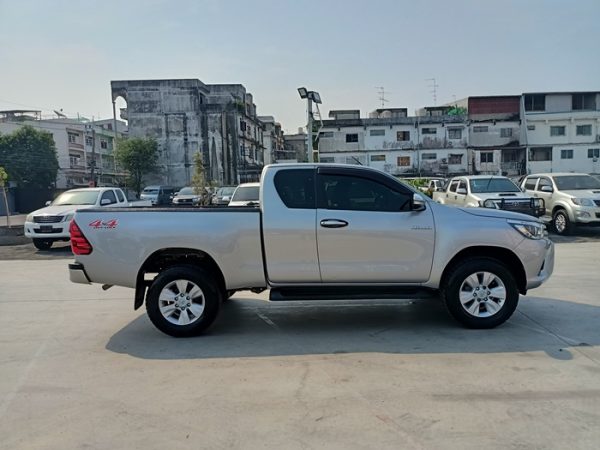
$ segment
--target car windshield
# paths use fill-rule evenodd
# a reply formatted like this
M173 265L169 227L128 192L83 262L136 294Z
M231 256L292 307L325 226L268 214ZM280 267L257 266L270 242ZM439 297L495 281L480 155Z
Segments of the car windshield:
M259 201L259 186L245 186L247 187L241 186L243 187L238 187L231 201Z
M219 189L218 194L218 195L223 196L228 196L232 195L235 190L235 187L223 187Z
M156 188L145 188L142 192L142 193L147 194L157 194L159 190Z
M553 177L556 184L558 190L577 190L596 189L600 189L600 180L588 175L570 175L566 176L557 176Z
M194 189L191 187L185 187L180 190L177 195L194 195Z
M68 191L63 193L55 199L51 204L57 206L60 205L92 205L96 204L99 193L99 191Z
M484 193L507 192L520 192L520 189L510 180L506 178L495 178L492 177L488 178L482 178L472 179L469 181L472 193Z

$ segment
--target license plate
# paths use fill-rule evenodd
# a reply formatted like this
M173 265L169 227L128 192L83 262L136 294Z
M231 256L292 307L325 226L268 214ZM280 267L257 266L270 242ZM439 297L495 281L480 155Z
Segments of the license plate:
M53 227L48 225L44 225L40 226L40 232L43 233L51 233L53 229Z

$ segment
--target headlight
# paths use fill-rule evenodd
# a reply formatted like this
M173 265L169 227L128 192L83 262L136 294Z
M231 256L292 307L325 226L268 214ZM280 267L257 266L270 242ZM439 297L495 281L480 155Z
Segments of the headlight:
M591 207L595 206L593 200L586 198L571 198L571 200L575 205L582 206Z
M70 213L70 214L65 215L63 219L63 222L69 222L73 219L74 213Z
M26 216L26 222L33 222L33 214L30 214Z
M515 221L509 220L508 223L516 230L520 233L527 238L532 239L542 239L545 235L545 225L540 223L531 222Z

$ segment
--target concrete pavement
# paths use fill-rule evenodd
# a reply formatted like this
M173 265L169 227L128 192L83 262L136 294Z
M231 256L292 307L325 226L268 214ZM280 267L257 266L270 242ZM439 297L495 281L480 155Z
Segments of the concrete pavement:
M514 317L501 328L485 331L465 330L452 321L437 301L300 302L289 305L265 302L266 295L240 293L224 305L219 318L208 335L192 339L173 339L155 330L142 311L132 311L132 290L117 288L104 292L97 286L69 284L65 260L39 261L0 261L0 449L126 448L130 449L227 448L327 449L484 448L597 448L600 437L600 284L600 242L557 244L556 272L549 282L523 299Z

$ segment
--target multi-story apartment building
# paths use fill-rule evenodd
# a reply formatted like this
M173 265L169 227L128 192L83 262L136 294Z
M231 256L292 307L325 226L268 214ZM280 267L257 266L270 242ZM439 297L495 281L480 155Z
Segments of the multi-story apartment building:
M110 119L90 122L86 120L61 117L53 119L42 119L38 111L33 115L23 111L16 115L15 111L5 112L0 111L0 132L7 133L14 131L25 125L29 125L36 129L51 133L55 143L59 167L56 183L56 189L67 189L76 187L89 186L93 181L98 185L124 185L125 173L116 164L113 152L115 135L118 139L126 134L125 122L117 121L118 131L113 130L114 121Z
M120 96L128 105L121 110L121 118L128 118L129 132L131 136L151 137L157 140L159 147L159 165L162 171L148 178L149 182L182 186L190 184L194 169L194 154L201 152L208 181L229 185L241 182L258 180L264 163L263 125L258 117L252 95L240 84L221 84L207 85L196 79L175 80L136 80L111 82L113 104Z
M294 159L298 162L307 162L308 158L307 151L308 151L307 136L303 128L299 128L298 133L292 134L283 134L284 144L284 148L286 152L286 158Z
M521 98L521 141L527 150L528 172L577 172L600 173L600 92L548 92L546 93L524 93Z
M468 134L465 118L461 116L437 115L429 115L408 117L406 108L393 108L391 109L380 109L370 114L370 118L360 118L360 110L329 111L330 120L325 120L319 135L319 158L321 162L331 162L366 165L378 168L394 175L427 175L442 174L447 175L468 172L467 146Z
M283 131L280 123L276 122L273 116L259 116L258 118L263 125L264 165L279 162L293 162L297 161L296 156L296 152L285 148L284 137Z

